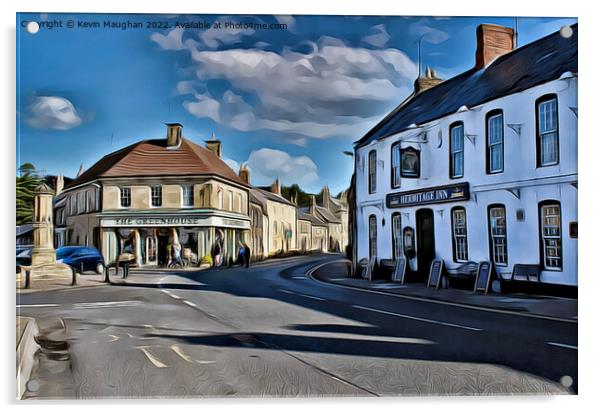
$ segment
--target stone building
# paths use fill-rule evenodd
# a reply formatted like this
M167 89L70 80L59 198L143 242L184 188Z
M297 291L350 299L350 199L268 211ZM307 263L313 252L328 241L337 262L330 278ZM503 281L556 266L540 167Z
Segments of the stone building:
M231 258L235 259L238 241L248 241L251 220L249 216L249 185L221 160L221 142L215 138L206 142L208 147L202 147L183 137L181 124L167 124L167 136L163 139L143 140L105 156L67 185L55 198L55 220L62 235L56 237L58 244L95 246L101 251L107 263L114 262L121 253L133 254L138 265L165 265L168 259L169 245L181 244L183 255L198 258L211 254L213 245L219 244L226 262Z

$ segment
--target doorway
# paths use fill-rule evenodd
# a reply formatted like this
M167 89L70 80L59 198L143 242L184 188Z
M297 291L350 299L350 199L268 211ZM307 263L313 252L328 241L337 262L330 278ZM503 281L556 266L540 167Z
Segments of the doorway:
M165 235L160 235L156 238L158 239L157 252L157 260L159 266L167 266L168 262L167 249L169 242L169 236Z
M431 263L435 256L435 243L434 226L433 211L430 209L421 209L416 212L417 236L417 256L418 272L425 280L429 273Z

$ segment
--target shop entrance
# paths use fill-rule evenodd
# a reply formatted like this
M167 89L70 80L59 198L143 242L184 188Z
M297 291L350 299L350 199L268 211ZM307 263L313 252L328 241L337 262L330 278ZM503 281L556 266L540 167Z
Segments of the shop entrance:
M417 256L418 272L422 278L427 279L430 269L430 265L435 256L435 249L434 226L433 211L430 209L421 209L416 212L417 234Z
M158 248L157 252L158 264L160 266L167 266L169 258L167 252L167 247L169 243L169 235L160 235L156 238L158 238Z

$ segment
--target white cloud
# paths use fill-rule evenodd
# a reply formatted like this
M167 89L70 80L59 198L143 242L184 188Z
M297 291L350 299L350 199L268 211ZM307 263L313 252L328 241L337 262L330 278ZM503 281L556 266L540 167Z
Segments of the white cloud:
M287 48L280 53L256 49L200 50L197 43L185 42L196 65L196 74L200 90L207 81L216 79L228 81L231 87L223 96L213 96L208 93L195 95L195 100L185 101L184 106L192 114L200 118L207 118L242 131L265 129L317 138L326 138L336 136L349 136L356 137L396 102L409 94L417 66L402 52L396 49L373 50L364 48L347 46L339 39L323 37L316 43L308 42L312 50L304 54ZM177 88L184 94L192 93L194 87L188 82Z
M151 34L150 38L156 43L164 50L183 50L185 47L182 41L182 36L185 29L177 27L173 29L165 35L159 33L155 33Z
M73 104L66 98L55 96L38 96L34 101L29 108L30 114L26 121L31 126L42 129L46 129L67 130L79 126L82 122L81 118Z
M433 44L439 44L445 41L449 38L449 34L444 31L428 25L428 20L425 18L423 18L409 25L408 29L409 33L423 38L423 41Z
M372 29L377 33L362 37L362 41L375 47L381 48L386 46L386 45L390 39L390 35L387 33L386 28L384 24L380 24L372 27Z
M270 185L277 177L284 185L290 185L294 183L301 185L308 185L317 182L319 179L317 166L308 156L292 156L286 152L274 149L266 148L262 148L252 152L246 162L251 173L251 179L254 185Z
M230 158L223 157L222 159L231 169L237 173L239 173L238 172L240 168L240 163Z

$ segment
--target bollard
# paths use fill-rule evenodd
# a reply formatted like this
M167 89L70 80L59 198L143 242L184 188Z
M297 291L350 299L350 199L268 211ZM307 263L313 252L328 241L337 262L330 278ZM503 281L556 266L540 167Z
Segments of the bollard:
M127 278L129 275L129 263L127 262L125 263L124 264L124 278Z
M27 289L30 288L30 284L31 270L27 269L25 272L25 287L23 288Z
M84 270L84 264L82 261L80 264L80 274L83 274Z
M105 266L104 273L104 282L106 283L110 283L109 273L110 269L108 266Z
M74 267L71 267L72 273L72 279L71 286L75 286L76 284L77 271L76 270Z

